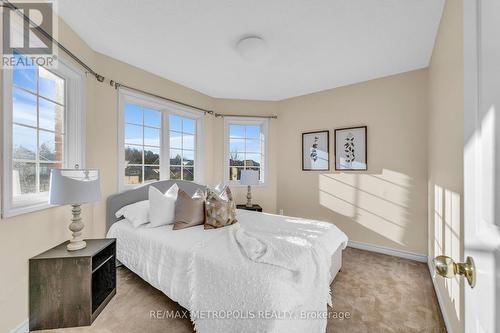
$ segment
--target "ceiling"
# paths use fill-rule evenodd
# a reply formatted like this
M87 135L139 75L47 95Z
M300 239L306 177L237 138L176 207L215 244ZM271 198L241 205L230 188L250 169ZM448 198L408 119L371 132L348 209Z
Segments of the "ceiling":
M214 97L265 100L279 100L426 67L429 63L445 0L206 0L64 0L57 3L57 12L94 50ZM238 41L245 36L257 36L265 41L255 53L250 49L251 59L237 50ZM246 43L245 53L252 47L253 43Z

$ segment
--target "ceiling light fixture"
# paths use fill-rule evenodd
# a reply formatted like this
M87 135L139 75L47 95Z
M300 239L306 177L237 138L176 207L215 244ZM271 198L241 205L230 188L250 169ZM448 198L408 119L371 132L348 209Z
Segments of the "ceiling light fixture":
M237 52L246 60L252 62L260 61L266 58L268 48L267 44L264 39L258 36L251 35L253 36L246 36L242 38L237 42L236 47Z

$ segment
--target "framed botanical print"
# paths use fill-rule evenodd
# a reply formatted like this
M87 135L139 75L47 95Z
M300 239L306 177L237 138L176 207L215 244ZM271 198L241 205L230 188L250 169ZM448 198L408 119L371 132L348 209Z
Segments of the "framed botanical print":
M356 127L336 129L335 132L335 170L367 170L367 126L362 126L360 127Z
M330 167L329 158L329 130L324 131L308 132L302 134L302 171L329 171Z

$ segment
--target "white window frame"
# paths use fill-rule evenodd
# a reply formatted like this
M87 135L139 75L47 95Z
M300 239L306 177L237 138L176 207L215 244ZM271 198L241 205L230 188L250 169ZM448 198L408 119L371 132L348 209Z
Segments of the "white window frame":
M120 87L118 93L118 136L117 140L118 158L118 183L119 191L140 187L145 184L136 184L130 185L124 183L125 157L125 140L124 136L125 128L125 121L124 112L125 104L130 103L160 111L161 115L160 162L160 180L168 180L170 176L170 150L169 115L176 115L193 119L196 123L196 140L194 174L194 178L193 182L203 184L204 180L204 174L203 170L204 160L204 130L205 122L203 113L184 106L126 88Z
M81 69L77 68L68 61L59 57L57 68L47 68L52 72L65 79L65 135L63 168L73 168L76 164L81 168L85 167L85 74ZM13 107L12 103L13 69L5 68L3 72L3 142L3 153L2 196L2 217L5 218L49 208L54 206L48 204L48 192L23 195L21 199L14 202L12 178L13 166L12 146L13 142L12 134L13 126Z
M262 151L263 160L261 163L261 172L263 180L259 181L259 186L264 186L267 184L268 174L268 165L269 127L269 119L265 118L247 117L235 117L225 116L224 119L224 183L233 186L245 186L236 181L229 180L229 166L230 158L229 135L229 125L257 125L261 127L261 132L264 137L263 152Z

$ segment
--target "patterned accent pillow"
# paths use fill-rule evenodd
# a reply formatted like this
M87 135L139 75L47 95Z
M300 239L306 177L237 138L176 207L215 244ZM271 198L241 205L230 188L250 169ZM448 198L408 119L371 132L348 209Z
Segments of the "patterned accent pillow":
M236 215L236 206L231 191L228 186L226 186L219 192L217 187L215 191L209 190L208 191L205 204L205 220L204 229L213 229L231 225L237 222Z

